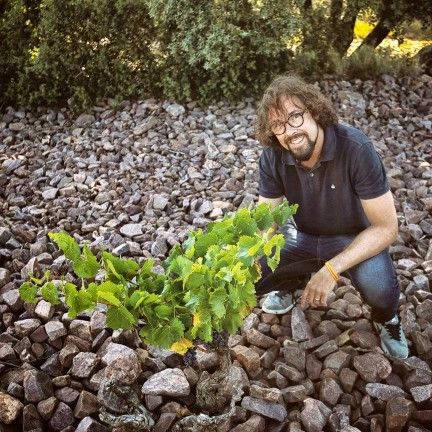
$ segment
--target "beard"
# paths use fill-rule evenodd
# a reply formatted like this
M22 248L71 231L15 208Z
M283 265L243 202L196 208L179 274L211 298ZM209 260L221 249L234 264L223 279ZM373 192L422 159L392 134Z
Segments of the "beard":
M303 133L299 133L289 139L285 140L284 144L285 150L289 152L296 160L301 161L306 161L310 159L312 155L315 148L316 142L311 140L307 134ZM295 141L300 138L304 138L302 144L297 147Z

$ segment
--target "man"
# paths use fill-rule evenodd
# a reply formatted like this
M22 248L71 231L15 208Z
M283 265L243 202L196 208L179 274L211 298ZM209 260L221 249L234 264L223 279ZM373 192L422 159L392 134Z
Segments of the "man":
M259 107L256 129L257 139L265 146L260 159L259 201L275 206L285 198L291 203L299 203L299 208L291 223L283 228L285 245L282 251L280 263L273 276L265 261L261 259L262 279L257 284L257 294L268 291L268 281L279 274L292 277L315 272L305 286L301 299L301 306L325 306L329 293L333 290L340 274L348 276L367 304L371 306L374 325L380 337L383 351L394 357L403 358L408 357L408 345L397 314L400 290L388 247L396 238L398 229L396 212L383 165L370 140L360 130L340 124L331 103L314 87L295 76L283 76L274 80L266 90ZM287 313L292 303L292 296L272 291L264 301L263 310L269 313Z

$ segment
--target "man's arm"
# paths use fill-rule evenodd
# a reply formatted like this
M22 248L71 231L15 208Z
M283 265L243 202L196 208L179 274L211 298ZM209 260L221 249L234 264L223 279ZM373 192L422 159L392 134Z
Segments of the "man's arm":
M283 196L276 198L266 198L260 195L258 199L258 204L264 203L269 204L270 208L273 209L277 206L283 202L284 198ZM269 238L273 237L272 236L276 231L278 227L275 223L272 225L273 231Z
M395 241L398 230L397 217L392 195L390 191L379 197L361 201L362 206L371 225L357 235L348 247L329 261L331 265L336 271L339 274L367 259L378 254ZM328 269L324 266L311 278L304 291L301 302L303 308L307 303L317 305L325 306L329 292L333 290L335 283Z

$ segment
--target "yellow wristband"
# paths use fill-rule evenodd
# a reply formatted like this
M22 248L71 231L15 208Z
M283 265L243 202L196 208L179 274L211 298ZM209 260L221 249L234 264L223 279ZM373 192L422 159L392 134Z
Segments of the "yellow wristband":
M325 261L325 265L328 270L335 281L338 282L339 278L339 274L336 272L328 260L326 263Z

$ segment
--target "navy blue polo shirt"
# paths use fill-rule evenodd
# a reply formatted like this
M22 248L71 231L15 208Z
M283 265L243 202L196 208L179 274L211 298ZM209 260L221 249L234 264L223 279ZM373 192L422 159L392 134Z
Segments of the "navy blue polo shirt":
M357 234L370 225L361 205L360 199L371 199L381 196L389 190L385 169L369 138L359 130L349 126L339 124L328 127L324 132L324 142L320 160L312 169L305 168L288 152L282 148L266 147L262 152L259 163L260 178L259 183L259 195L268 198L286 197L290 204L298 203L299 207L294 219L299 230L314 235L332 235Z

